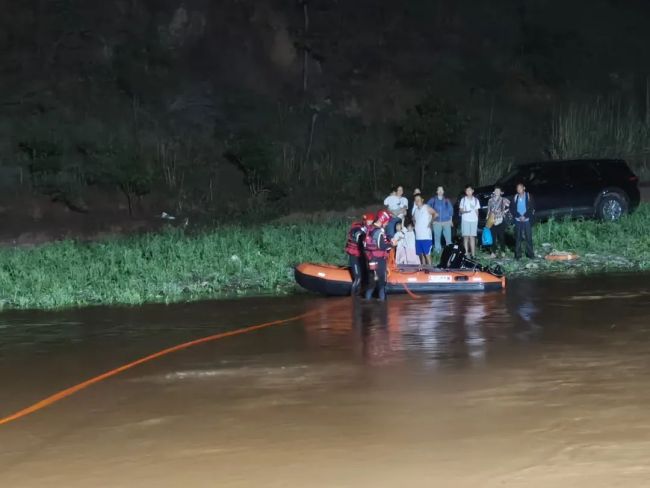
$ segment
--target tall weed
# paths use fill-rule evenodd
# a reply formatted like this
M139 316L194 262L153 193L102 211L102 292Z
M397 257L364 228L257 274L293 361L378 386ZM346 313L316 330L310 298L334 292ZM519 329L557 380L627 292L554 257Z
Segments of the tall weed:
M586 104L572 103L557 112L553 117L548 150L553 159L606 158L619 158L626 159L637 173L643 178L650 178L648 163L650 159L650 126L639 115L635 107L613 100L598 99L592 103Z

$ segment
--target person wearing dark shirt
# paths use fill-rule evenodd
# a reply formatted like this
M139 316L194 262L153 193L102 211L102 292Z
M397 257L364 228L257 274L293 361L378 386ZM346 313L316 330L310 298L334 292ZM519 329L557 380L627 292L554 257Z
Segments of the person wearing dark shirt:
M427 205L433 209L437 215L434 220L433 223L434 250L436 254L440 254L442 250L441 237L444 236L445 246L452 243L451 235L453 212L453 206L450 200L444 196L444 188L440 185L436 191L436 195L427 201Z
M525 245L525 252L527 257L532 259L535 257L533 247L532 227L535 210L534 200L531 194L527 192L524 183L519 183L517 186L517 193L514 198L514 206L515 240L516 240L515 249L515 259L519 259L523 256L521 247Z

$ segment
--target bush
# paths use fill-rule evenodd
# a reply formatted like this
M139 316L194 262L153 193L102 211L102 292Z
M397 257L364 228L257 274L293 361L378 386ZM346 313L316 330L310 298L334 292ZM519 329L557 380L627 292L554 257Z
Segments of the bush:
M452 104L430 92L424 98L421 102L407 112L406 116L398 126L396 132L396 140L395 144L398 149L404 149L409 151L414 155L419 167L419 188L423 188L427 169L434 154L439 153L458 143L463 129L463 125L457 110Z

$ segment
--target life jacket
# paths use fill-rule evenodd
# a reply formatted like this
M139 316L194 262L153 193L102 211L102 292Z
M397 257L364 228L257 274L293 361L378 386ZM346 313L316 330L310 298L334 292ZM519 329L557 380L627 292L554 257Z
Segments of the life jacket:
M380 247L381 242L388 244L384 229L374 226L374 228L367 232L364 243L364 250L366 257L369 261L380 259L387 259L390 249L389 244L385 250Z
M348 232L346 244L345 248L345 252L349 255L358 257L361 256L363 241L364 242L366 230L365 226L360 222L354 222L351 226Z

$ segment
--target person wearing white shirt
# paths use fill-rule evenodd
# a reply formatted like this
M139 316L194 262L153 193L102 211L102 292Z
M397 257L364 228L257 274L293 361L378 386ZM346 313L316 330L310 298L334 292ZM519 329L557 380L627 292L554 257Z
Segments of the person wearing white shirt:
M395 234L395 226L398 221L402 221L408 210L408 200L403 195L404 191L402 186L399 185L392 188L390 195L385 198L384 203L385 206L392 218L386 228L386 234L389 239Z
M416 238L412 223L407 220L408 224L404 228L399 222L396 227L397 231L392 240L393 245L396 247L395 262L398 265L417 265L421 264L420 260L416 252Z
M475 257L476 251L476 240L479 216L478 218L478 212L480 208L480 203L478 199L473 196L474 190L471 185L467 185L465 189L465 195L461 200L459 204L459 212L461 215L461 230L465 251L471 257Z
M433 243L432 228L432 221L437 215L433 209L424 203L422 195L416 195L414 201L415 202L414 209L413 218L415 226L416 252L420 257L421 265L431 265L431 251Z

